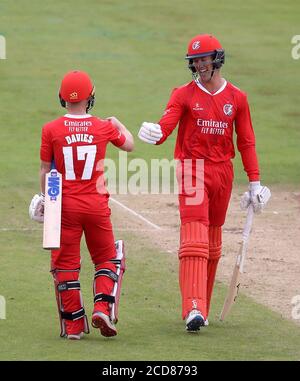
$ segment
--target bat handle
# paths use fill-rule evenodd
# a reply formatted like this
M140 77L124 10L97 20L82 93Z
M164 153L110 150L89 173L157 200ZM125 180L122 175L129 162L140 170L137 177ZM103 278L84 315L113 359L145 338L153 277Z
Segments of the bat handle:
M243 232L243 236L242 241L243 239L242 246L242 250L240 258L239 269L240 273L244 273L243 272L244 263L248 245L248 242L253 222L254 213L254 209L252 203L248 208L248 210L245 224Z
M251 231L253 220L254 213L254 209L252 204L250 204L248 208L246 220L245 225L244 227L242 237L243 235L243 240L245 243L247 242Z

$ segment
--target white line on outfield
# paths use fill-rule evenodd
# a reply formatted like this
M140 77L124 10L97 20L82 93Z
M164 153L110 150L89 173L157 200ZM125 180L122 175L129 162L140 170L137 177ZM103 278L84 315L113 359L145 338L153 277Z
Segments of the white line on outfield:
M120 228L116 226L113 226L113 230L115 231L130 232L149 232L153 231L153 228ZM44 229L30 228L0 228L0 232L25 232L38 231L42 232L43 230ZM166 230L173 230L171 229L163 229Z
M144 217L140 214L136 212L130 208L126 206L122 203L118 201L111 197L110 196L110 200L116 204L129 212L140 219L144 222L151 226L157 230L162 230L162 228L155 224L150 221Z
M126 206L122 203L118 201L111 197L110 196L110 201L114 202L116 204L132 214L153 228L157 230L161 230L163 229L159 226L153 223L146 218L141 215L130 208ZM30 231L42 231L42 229L36 228L0 228L0 232L17 231L25 231L23 232ZM114 227L115 230L122 231L150 231L153 229L149 229L129 228L120 228Z
M42 231L42 229L34 228L0 228L0 232L4 232L17 231L25 231L23 232L30 231Z
M120 228L116 226L113 226L113 230L115 231L128 232L153 232L153 228ZM163 229L164 231L167 230L173 231L173 229ZM160 228L161 229L162 231L162 228Z

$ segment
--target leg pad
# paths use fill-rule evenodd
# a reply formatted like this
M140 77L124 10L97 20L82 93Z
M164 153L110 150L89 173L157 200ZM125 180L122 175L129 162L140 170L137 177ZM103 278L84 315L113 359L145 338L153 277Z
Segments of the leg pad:
M206 303L207 271L208 249L208 227L198 221L188 222L189 223L182 224L181 228L179 256L179 279L182 298L182 318L185 319L189 312L193 309L198 309L205 317L206 313Z
M96 266L96 270L94 282L94 312L102 312L110 317L110 318L113 323L117 323L118 319L118 310L120 295L123 274L125 270L125 256L124 243L121 239L115 242L116 254L115 258Z
M220 257L221 259L222 239L222 230L221 226L209 226L209 255L207 271L207 316L208 316L210 308L211 299L213 291L218 264Z
M61 332L60 336L63 337L74 334L76 335L82 333L82 332L89 333L88 323L83 304L79 279L79 270L68 270L68 271L56 269L53 273L54 282L59 315L61 328Z

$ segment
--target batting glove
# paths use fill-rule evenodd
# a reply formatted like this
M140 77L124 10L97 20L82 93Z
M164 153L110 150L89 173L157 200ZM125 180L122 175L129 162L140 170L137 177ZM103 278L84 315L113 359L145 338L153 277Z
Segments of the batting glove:
M29 208L29 215L31 219L40 223L43 223L44 221L44 207L45 197L43 193L42 193L39 195L37 194L33 196Z
M155 144L161 139L163 135L162 133L161 126L158 124L153 123L143 122L139 131L138 135L139 139L149 144Z
M254 211L254 212L258 214L261 213L271 196L271 193L269 188L260 184L260 181L254 181L249 183L249 191L244 193L244 194L241 199L240 205L242 210L244 210L248 208L250 204L251 203L252 203Z

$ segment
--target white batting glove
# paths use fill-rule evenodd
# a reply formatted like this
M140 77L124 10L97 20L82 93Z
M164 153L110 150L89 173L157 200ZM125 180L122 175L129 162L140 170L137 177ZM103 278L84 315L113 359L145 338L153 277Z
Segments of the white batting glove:
M40 223L43 223L44 221L44 205L45 197L43 193L42 193L39 195L37 194L33 196L29 208L29 215L31 219Z
M143 122L139 131L138 136L141 140L149 144L155 144L161 139L163 135L162 133L161 126L158 124L153 123Z
M244 194L241 199L240 204L242 210L244 210L248 208L250 204L251 203L252 203L254 211L254 212L258 214L261 213L271 196L271 193L269 188L260 184L260 181L254 181L249 183L249 191L244 193Z

